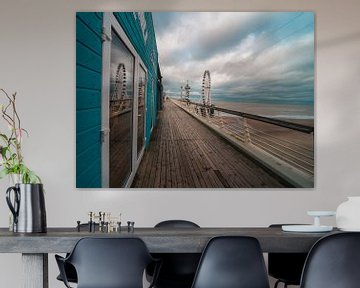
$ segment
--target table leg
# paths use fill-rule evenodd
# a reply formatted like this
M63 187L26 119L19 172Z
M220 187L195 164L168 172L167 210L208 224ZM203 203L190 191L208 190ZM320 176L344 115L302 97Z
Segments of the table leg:
M38 254L22 253L22 262L23 284L23 288L48 288L48 254Z

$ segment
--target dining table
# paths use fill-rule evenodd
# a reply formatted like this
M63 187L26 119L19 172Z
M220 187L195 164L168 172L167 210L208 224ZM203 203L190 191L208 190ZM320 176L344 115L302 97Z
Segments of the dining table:
M67 253L71 251L78 240L84 237L137 237L143 240L147 246L150 253L201 253L209 239L218 236L234 235L245 236L251 236L257 238L264 253L274 252L279 253L301 253L308 252L316 241L325 236L340 232L336 229L330 232L323 233L287 232L282 231L281 227L224 227L194 228L139 228L129 229L125 226L119 231L110 232L94 231L90 231L87 229L82 229L62 227L48 228L46 233L28 233L24 234L11 232L8 228L0 228L0 253L22 253L22 280L24 288L48 288L48 253Z

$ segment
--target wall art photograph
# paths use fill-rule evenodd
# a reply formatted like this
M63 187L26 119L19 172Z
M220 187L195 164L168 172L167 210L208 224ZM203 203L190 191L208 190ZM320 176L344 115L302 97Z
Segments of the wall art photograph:
M76 18L76 188L314 188L314 13L309 12L94 12L77 12Z

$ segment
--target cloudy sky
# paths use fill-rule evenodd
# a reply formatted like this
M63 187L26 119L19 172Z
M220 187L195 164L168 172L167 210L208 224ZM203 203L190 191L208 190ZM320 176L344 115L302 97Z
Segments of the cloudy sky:
M160 60L160 66L164 79L164 90L168 96L179 97L181 84L185 86L187 79L192 88L191 93L194 101L199 99L201 91L201 82L204 71L209 70L211 74L212 94L212 101L225 101L290 104L313 104L314 98L314 14L309 12L226 12L222 13L174 12L169 13L159 12L153 14L153 18Z

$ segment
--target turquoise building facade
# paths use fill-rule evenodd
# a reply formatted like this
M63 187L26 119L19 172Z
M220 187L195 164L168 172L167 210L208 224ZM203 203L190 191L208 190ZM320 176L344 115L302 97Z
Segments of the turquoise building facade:
M151 13L126 12L112 13L80 12L76 14L76 188L97 188L106 187L113 188L130 187L138 166L145 149L149 144L152 131L156 125L156 116L158 109L161 109L162 95L161 75L158 63L158 53Z

